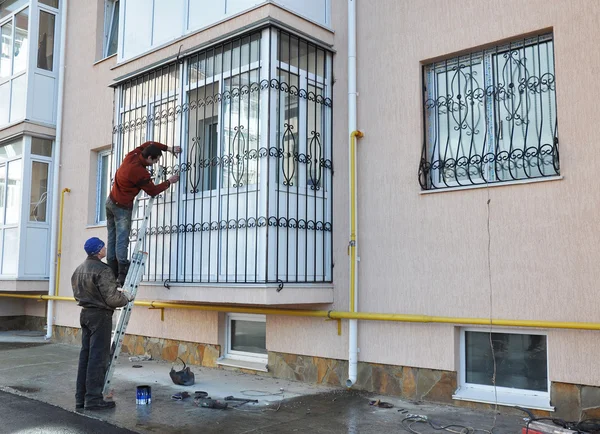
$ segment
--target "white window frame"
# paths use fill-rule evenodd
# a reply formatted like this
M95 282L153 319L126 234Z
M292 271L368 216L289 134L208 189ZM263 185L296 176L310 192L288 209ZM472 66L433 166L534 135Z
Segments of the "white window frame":
M266 315L245 314L235 313L226 313L226 332L225 345L224 358L249 362L266 363L268 362L268 354L263 354L239 351L231 350L231 333L232 332L231 321L237 320L257 322L265 323L265 331L266 329Z
M35 62L33 65L37 74L38 73L50 77L57 77L58 71L57 73L59 58L59 41L61 36L60 31L60 19L59 10L49 6L39 3L38 4L38 10L36 16L37 18L35 22L35 35L36 39L35 50ZM38 49L39 30L41 11L54 16L54 30L53 63L51 71L37 67ZM34 47L33 43L30 47Z
M96 197L96 203L95 224L101 225L106 223L106 218L102 221L100 217L102 208L106 206L105 205L106 197L103 198L101 194L101 188L103 168L103 158L108 156L108 163L107 174L109 178L109 182L111 177L112 163L110 159L112 152L111 148L106 150L98 151L97 154L97 158Z
M37 24L33 18L32 14L31 3L29 2L24 5L9 15L0 20L0 28L9 22L12 22L12 29L10 53L11 53L10 73L8 76L0 78L0 85L4 85L9 82L9 88L8 102L9 106L8 111L8 123L0 125L2 127L13 124L22 120L23 119L12 119L12 106L13 82L22 76L27 76L30 65L30 59L26 60L25 69L15 74L14 71L14 45L16 34L16 29L15 16L29 7L28 34L28 56L31 56L31 40L33 33L37 37L37 29L33 32L32 26ZM28 84L26 79L26 96L25 101L27 101L27 92ZM25 109L25 117L27 117L27 106ZM36 56L37 54L37 47L36 49Z
M102 53L102 57L106 58L117 54L119 50L119 44L117 40L117 46L115 52L111 54L108 53L109 47L110 42L112 34L113 22L115 18L115 7L116 3L119 3L119 0L105 0L104 27L103 46ZM116 28L117 34L117 38L120 30L120 20ZM117 19L119 18L117 15Z
M496 86L500 77L496 77L490 72L494 65L494 58L512 50L526 50L536 38L532 37L525 41L517 40L502 44L497 47L495 52L490 50L477 51L449 59L445 62L441 61L426 65L424 69L423 84L428 90L433 89L433 94L426 97L437 99L444 95L438 91L437 80L437 74L453 72L456 65L464 64L468 56L473 64L478 66L471 70L482 80L479 84L483 90ZM496 147L503 151L508 151L503 133L502 114L492 101L494 97L488 96L482 103L482 110L483 114L480 118L480 134L487 136L487 142L482 151L482 156L489 153L497 154ZM485 180L478 174L467 175L459 180L443 179L443 175L439 169L431 169L432 188L442 188L463 187L467 185L478 185L485 184ZM426 132L427 160L446 161L450 158L442 158L442 151L443 143L434 144L431 137ZM539 179L539 177L504 180L497 178L496 169L498 162L483 163L483 169L489 182L507 183L529 179ZM553 32L538 36L537 44L551 44L552 50L551 57L555 61L554 36ZM438 123L436 116L440 116L436 112L424 113L426 119L425 129L432 131ZM471 139L467 132L462 134L462 147L469 148ZM468 153L463 152L458 158L468 157ZM435 145L437 149L433 159L431 154ZM468 178L473 179L473 183L465 184ZM516 149L526 149L525 143ZM466 66L464 71L471 72L470 67ZM499 119L499 127L494 120ZM555 67L551 70L555 73ZM445 94L449 93L447 88ZM479 77L480 72L483 76ZM536 128L535 124L532 128ZM440 136L440 140L444 137Z
M29 150L30 160L28 166L28 174L29 192L33 187L32 182L33 162L48 164L48 176L46 190L46 198L42 201L46 201L46 219L42 221L35 220L31 220L31 216L29 212L27 219L28 220L23 222L32 225L41 225L46 226L51 224L51 201L52 175L53 177L52 169L52 165L54 154L54 140L46 139L51 143L52 149L52 156L44 156L32 153L31 148L32 138L29 138ZM29 207L31 206L30 198L30 194L27 196ZM42 202L41 200L37 203ZM25 199L24 195L23 199Z
M550 348L547 331L536 329L529 330L502 328L473 328L468 327L460 329L460 366L458 374L458 387L452 398L458 400L470 401L508 406L519 406L532 409L536 409L548 411L554 411L554 407L550 405L550 394L551 388L549 358ZM466 382L466 351L465 332L497 333L514 334L541 335L546 337L547 381L547 391L545 392L496 386L490 386Z

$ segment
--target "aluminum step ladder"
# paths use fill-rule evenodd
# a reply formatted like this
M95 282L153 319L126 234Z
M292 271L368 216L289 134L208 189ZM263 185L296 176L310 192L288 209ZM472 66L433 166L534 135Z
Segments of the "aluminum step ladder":
M145 207L143 219L137 233L137 238L134 249L132 251L130 265L123 287L123 289L128 291L132 296L132 300L120 310L119 318L115 329L113 333L111 344L111 354L108 368L105 377L103 391L103 395L108 395L110 391L112 378L116 365L118 357L120 354L127 326L129 322L139 284L142 280L148 255L148 253L143 251L144 239L152 210L155 197L149 197ZM135 218L138 210L140 198L145 194L142 190L135 199L133 209L132 222ZM159 167L158 173L153 180L161 180L164 176L164 167Z

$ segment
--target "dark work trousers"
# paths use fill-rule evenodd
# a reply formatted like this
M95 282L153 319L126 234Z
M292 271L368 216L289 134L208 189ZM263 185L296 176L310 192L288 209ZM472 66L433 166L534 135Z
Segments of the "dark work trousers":
M76 404L93 405L103 400L102 391L106 372L110 357L110 352L113 311L99 308L82 308L80 316L80 322L82 330L82 345L80 355L76 386Z

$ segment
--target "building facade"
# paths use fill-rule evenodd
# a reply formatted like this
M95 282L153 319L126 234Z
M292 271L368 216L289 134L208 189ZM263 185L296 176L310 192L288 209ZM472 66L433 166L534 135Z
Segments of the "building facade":
M596 94L593 75L600 66L600 57L587 47L598 38L600 7L594 2L496 0L483 4L477 0L429 1L223 1L101 1L68 2L61 153L52 155L58 93L47 68L50 34L32 34L48 28L46 13L59 17L61 5L9 2L0 5L3 46L1 89L16 97L3 99L5 126L0 125L6 197L2 245L19 245L19 255L2 256L4 290L41 290L55 259L48 252L52 221L42 182L58 175L58 188L72 190L65 198L59 295L71 296L70 273L83 258L83 242L91 236L106 237L104 203L113 174L127 152L149 139L184 148L179 158L166 154L161 163L167 174L178 173L181 181L158 197L144 241L150 258L137 299L232 307L214 310L135 308L125 349L173 360L178 356L209 366L233 366L268 375L340 385L348 379L348 323L276 313L269 308L347 312L355 285L357 311L445 317L444 323L424 323L359 320L357 388L461 405L484 404L519 405L568 417L592 416L600 410L595 355L599 345L597 331L564 329L558 322L594 323L600 312L595 302L598 267L594 259L600 239L594 225L598 190L588 169L598 145L588 108ZM356 53L357 127L364 134L357 145L357 241L350 241L350 120L349 27L348 2L356 7ZM78 306L61 300L55 307L55 339L77 340ZM5 30L23 42L22 8L37 11L29 20L30 40L38 40L38 53L30 45L24 74L14 48L4 48ZM10 299L6 311L34 317L44 313L32 303ZM350 247L358 250L358 281L351 280ZM240 307L266 308L264 314L240 313ZM32 197L8 212L16 197ZM489 319L506 320L502 326L484 324ZM60 157L60 174L50 170ZM47 58L40 67L40 48Z

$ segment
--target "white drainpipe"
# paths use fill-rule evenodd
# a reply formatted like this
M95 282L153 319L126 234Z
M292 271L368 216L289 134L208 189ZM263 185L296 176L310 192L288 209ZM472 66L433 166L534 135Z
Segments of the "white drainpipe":
M53 173L52 198L52 211L51 215L52 221L50 252L51 261L50 265L49 286L48 294L52 296L56 294L56 259L58 231L58 207L60 198L59 181L62 134L63 97L64 91L66 39L67 7L68 0L61 0L62 5L61 18L60 39L61 37L58 74L58 92L56 130L56 134L54 150ZM52 330L54 322L54 300L48 300L47 317L47 332L45 337L47 340L52 338Z
M348 136L357 129L357 106L356 75L356 0L348 0L348 118L349 126ZM357 320L353 319L349 321L349 371L346 386L350 387L356 382L357 376L358 350L358 325ZM354 306L350 306L350 311L358 312L358 264L355 262L355 289ZM356 250L355 260L358 261L358 250ZM356 229L355 234L358 241L358 230ZM355 250L359 243L355 243ZM358 223L356 219L356 227L358 227Z

